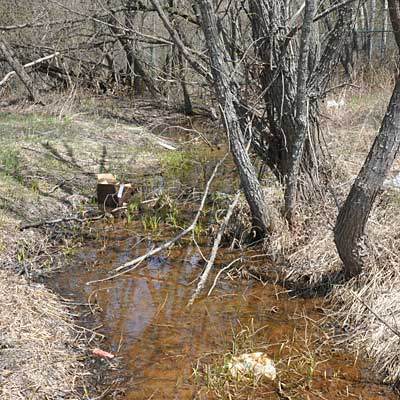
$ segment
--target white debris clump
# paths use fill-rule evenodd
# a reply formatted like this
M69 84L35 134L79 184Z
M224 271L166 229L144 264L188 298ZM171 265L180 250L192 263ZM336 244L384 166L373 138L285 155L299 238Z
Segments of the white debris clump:
M231 362L228 363L228 369L232 376L236 378L239 378L246 375L253 375L257 377L261 377L263 376L269 379L274 380L276 377L276 370L274 362L267 356L261 352L256 352L254 353L246 353L232 358Z

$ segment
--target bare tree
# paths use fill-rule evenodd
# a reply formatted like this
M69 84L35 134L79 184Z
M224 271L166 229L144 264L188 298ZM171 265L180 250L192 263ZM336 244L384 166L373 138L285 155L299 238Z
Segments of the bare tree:
M372 63L373 59L374 47L375 39L374 41L375 26L376 4L376 0L371 0L370 2L369 19L369 24L368 22L370 32L368 34L368 52L367 50L368 58L368 63Z
M268 232L269 228L269 218L266 206L264 195L248 153L243 132L242 133L243 125L241 122L241 109L240 90L234 69L225 61L229 58L229 53L220 37L218 29L218 24L213 4L210 0L197 0L201 15L202 28L204 33L209 54L212 74L215 87L215 90L228 138L231 152L238 170L241 182L246 198L251 210L253 219L253 226L257 229L257 233L262 236Z
M398 47L400 50L400 2L398 1L392 0L388 0L388 7L391 23L393 28L394 36Z
M382 10L383 14L382 21L382 25L381 46L381 52L380 57L381 55L381 61L383 61L385 57L386 53L387 43L387 39L388 19L388 4L387 0L382 0Z
M315 0L306 0L299 53L297 71L297 83L295 119L297 127L297 134L293 141L292 146L289 152L289 161L288 172L286 176L285 207L285 214L289 222L293 222L293 213L295 204L301 160L303 153L304 145L308 129L308 120L309 98L307 92L307 82L309 74L308 64L312 34L312 27L315 10Z
M358 275L362 272L367 245L365 234L365 229L369 216L377 195L392 164L399 151L400 145L400 78L397 81L379 132L372 146L364 164L353 185L348 196L339 213L334 231L335 235L335 241L340 257L343 262L345 273L348 278ZM399 44L399 22L400 10L398 0L389 0L390 15L397 43Z
M329 180L328 171L324 158L324 154L319 125L318 101L325 96L327 86L338 62L341 51L352 29L354 18L353 6L345 2L335 2L319 15L309 16L310 3L308 3L308 15L305 15L303 35L304 42L299 44L297 34L301 26L298 22L303 7L292 9L288 2L281 0L272 2L265 0L250 0L249 13L257 61L262 65L258 77L262 91L261 95L264 100L264 113L259 129L254 129L254 144L257 152L271 169L282 184L286 183L286 214L291 217L295 208L297 193L304 199L312 200L323 186L323 177ZM317 23L321 18L326 18L333 14L337 15L326 32ZM300 65L303 71L297 71ZM311 25L310 18L315 22ZM324 40L320 37L324 33Z
M196 3L201 15L201 27L204 33L209 59L202 59L200 64L194 59L193 54L187 51L177 30L173 28L158 0L151 0L173 40L195 70L203 75L214 88L222 112L230 146L255 223L265 232L268 225L268 214L262 202L263 198L252 164L245 151L245 140L251 142L253 148L271 169L282 184L286 184L286 214L290 220L295 208L298 189L304 198L312 198L314 190L320 190L320 176L325 172L318 120L318 100L324 97L326 87L339 59L340 52L353 25L353 10L348 2L335 2L320 15L315 15L315 4L308 1L302 29L299 21L303 8L291 7L287 1L249 0L247 10L244 3L229 2L224 10L221 2L216 6L210 1L200 1ZM224 22L224 18L234 9L233 3L240 9L250 25L252 37L247 37L247 49L237 47L237 37L244 34L232 26L232 21ZM254 81L253 88L263 90L252 100L243 99L241 80L250 72ZM324 33L324 44L321 49L319 20L335 14L333 28ZM206 68L207 64L211 66L212 80ZM301 29L303 40L297 38ZM235 53L242 59L238 64Z

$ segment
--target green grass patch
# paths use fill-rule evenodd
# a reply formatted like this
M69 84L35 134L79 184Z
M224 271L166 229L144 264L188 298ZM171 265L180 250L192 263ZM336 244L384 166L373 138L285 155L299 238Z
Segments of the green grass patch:
M160 160L161 165L163 172L169 175L174 176L178 176L185 175L192 167L192 163L190 155L187 151L175 151L169 152L163 154Z
M9 137L15 133L22 134L26 136L34 136L50 130L54 130L58 133L64 133L70 128L72 121L70 118L64 118L60 119L53 116L42 115L38 114L24 114L0 112L0 133L5 138Z
M0 149L0 170L7 176L11 177L15 179L19 182L22 182L22 161L20 153L17 149L9 147L4 147Z

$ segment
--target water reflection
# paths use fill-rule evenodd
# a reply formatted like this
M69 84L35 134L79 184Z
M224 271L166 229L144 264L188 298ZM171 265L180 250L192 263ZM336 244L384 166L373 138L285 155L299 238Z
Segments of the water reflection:
M304 320L300 315L305 312L314 319L318 319L318 314L314 307L319 301L296 299L289 300L283 296L277 296L275 286L246 282L240 283L227 280L217 286L212 297L201 299L188 310L186 304L192 293L195 281L202 269L202 260L196 248L191 245L184 247L175 247L166 254L153 257L136 270L115 280L86 286L85 282L104 278L108 271L141 254L154 245L150 239L131 235L135 230L134 226L125 231L123 226L117 229L99 225L99 229L105 229L106 244L97 242L90 243L80 254L77 262L71 270L60 273L56 283L60 291L71 296L76 300L84 302L90 297L92 304L95 300L102 310L96 317L104 327L102 331L107 337L106 350L115 352L119 350L118 356L122 357L125 371L128 376L126 400L159 399L193 399L197 390L190 378L192 363L203 354L221 351L228 348L234 331L254 320L258 326L267 326L263 340L271 344L272 355L279 353L279 344L287 340L293 340L294 332L304 331ZM352 381L343 380L343 386L351 385L360 389L364 399L376 399L374 390L381 390L377 385L363 389L360 369L354 368L348 374ZM327 362L326 368L336 369L337 363L354 362L351 358L336 356ZM336 384L322 392L330 399L341 398L333 394L338 390ZM222 257L227 262L237 256L221 251ZM354 381L357 376L361 381Z

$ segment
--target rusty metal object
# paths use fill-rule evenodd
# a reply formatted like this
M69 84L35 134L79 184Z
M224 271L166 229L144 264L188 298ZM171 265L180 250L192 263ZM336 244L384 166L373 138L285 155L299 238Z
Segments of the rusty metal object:
M107 208L114 208L118 206L117 191L117 182L115 177L111 174L97 174L97 199L100 209L104 210Z
M117 182L115 176L111 174L97 174L97 199L100 209L104 210L109 209L113 209L122 205L128 203L134 192L134 189L131 184L126 184Z

